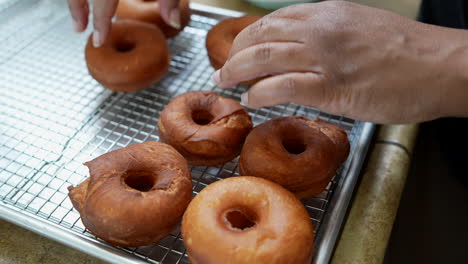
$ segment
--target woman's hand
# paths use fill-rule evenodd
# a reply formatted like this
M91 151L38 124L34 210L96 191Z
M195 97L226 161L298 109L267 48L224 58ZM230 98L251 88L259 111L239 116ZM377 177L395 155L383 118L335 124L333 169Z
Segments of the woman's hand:
M93 17L94 30L93 35L93 45L98 48L104 41L106 39L111 26L111 20L114 15L118 2L118 0L94 0ZM85 30L88 23L89 9L88 0L68 0L69 7L73 20L74 28L76 32L81 32ZM175 28L180 28L180 13L178 9L179 0L158 0L159 2L161 15L164 21Z
M245 105L255 108L291 102L316 107L326 112L379 123L402 123L423 121L449 115L468 115L467 61L468 38L466 31L450 29L419 23L392 13L343 1L326 1L321 3L297 5L281 9L266 16L241 32L234 41L228 62L212 76L220 88L228 88L240 82L263 76L271 76L256 83L241 98Z

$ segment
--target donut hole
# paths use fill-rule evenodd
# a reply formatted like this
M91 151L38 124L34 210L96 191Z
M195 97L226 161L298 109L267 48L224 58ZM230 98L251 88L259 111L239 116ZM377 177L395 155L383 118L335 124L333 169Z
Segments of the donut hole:
M236 231L244 231L252 228L256 225L257 217L253 214L240 209L230 209L225 212L223 216L224 221L227 226L228 229Z
M306 145L301 139L295 138L286 138L282 140L282 144L284 148L288 153L296 155L303 153L306 149Z
M210 123L214 118L214 117L209 111L205 110L196 110L192 112L192 118L195 123L199 125L206 125Z
M120 40L115 43L114 49L118 52L122 53L126 53L132 51L135 47L135 43L132 41L124 39Z
M143 172L133 172L131 173L127 173L127 174L124 179L125 184L131 188L142 192L147 192L149 191L154 187L155 183L154 177Z

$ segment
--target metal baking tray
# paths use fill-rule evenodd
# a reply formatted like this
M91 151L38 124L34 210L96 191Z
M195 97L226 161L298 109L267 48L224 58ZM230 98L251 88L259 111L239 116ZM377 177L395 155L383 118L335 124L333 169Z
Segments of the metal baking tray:
M172 59L168 73L163 80L142 91L130 93L117 93L105 89L88 75L84 60L84 46L90 31L80 35L74 34L65 1L9 0L0 2L0 110L0 217L16 224L112 263L189 263L178 228L157 244L136 248L121 248L111 246L89 233L81 223L79 215L69 202L67 187L79 183L89 176L83 163L104 153L136 143L158 140L157 123L161 110L175 96L190 90L215 90L224 96L238 100L246 87L240 86L227 90L220 90L209 80L213 71L208 61L205 48L205 35L210 28L223 18L242 15L242 13L194 4L190 5L193 11L190 25L178 36L170 42ZM303 201L313 223L316 236L313 263L328 263L336 243L375 125L355 121L346 117L327 114L315 109L291 104L249 111L255 125L277 117L293 115L305 116L312 119L318 117L341 126L347 131L351 145L351 152L347 160L324 192L313 198ZM220 167L191 167L194 194L218 179L237 176L237 159Z

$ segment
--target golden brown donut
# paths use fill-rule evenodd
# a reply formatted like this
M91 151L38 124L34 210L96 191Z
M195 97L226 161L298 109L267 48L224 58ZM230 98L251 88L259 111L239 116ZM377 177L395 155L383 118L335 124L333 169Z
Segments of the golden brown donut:
M189 0L180 0L179 5L181 24L181 28L177 29L167 24L162 18L160 14L159 4L157 0L120 0L116 11L116 15L118 19L132 19L141 21L146 22L157 25L162 31L167 38L171 38L175 36L187 26L190 20L190 15Z
M340 127L318 119L312 121L304 117L292 116L270 120L254 128L245 141L239 160L239 171L241 175L250 175L265 178L281 185L295 194L299 198L305 198L321 193L326 187L336 172L341 163L345 161L348 155L350 147L346 132Z
M208 54L210 62L213 68L218 69L222 67L228 58L233 42L235 38L244 28L257 21L261 17L248 15L243 17L233 18L229 18L222 21L213 27L208 33L206 39L206 47Z
M127 247L135 247L155 243L170 233L178 223L191 199L192 191L191 175L186 161L176 150L167 144L156 142L147 142L133 145L104 154L90 161L85 163L90 172L90 178L86 180L76 187L69 186L69 196L75 209L79 211L83 223L88 230L95 235L113 245Z
M197 91L186 93L178 96L165 107L162 112L158 123L159 129L159 136L162 141L171 145L181 153L188 161L191 165L208 166L212 166L222 164L235 158L240 152L243 143L252 126L252 122L250 117L247 112L237 101L219 96L217 93L208 91Z
M102 46L98 48L93 47L92 42L92 36L89 37L85 50L85 57L89 73L100 83L105 87L114 91L129 92L143 89L160 80L167 71L169 67L170 57L167 41L162 33L156 26L146 23L128 20L121 20L114 23L108 37Z
M312 224L304 207L294 195L277 184L260 178L243 176L224 179L211 184L200 192L189 205L183 217L182 226L182 235L191 263L195 264L242 263L271 264L301 264L310 263L314 237Z

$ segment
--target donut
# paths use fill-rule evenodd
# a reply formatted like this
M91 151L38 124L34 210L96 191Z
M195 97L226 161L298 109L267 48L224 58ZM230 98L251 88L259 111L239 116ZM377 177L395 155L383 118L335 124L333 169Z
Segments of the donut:
M211 64L214 69L220 69L224 65L228 58L233 42L235 38L244 28L257 21L260 17L256 16L249 15L241 17L224 19L208 31L206 38L206 47L209 59Z
M160 80L167 71L169 67L170 57L167 41L162 33L156 26L146 23L128 20L121 20L113 23L111 30L108 37L101 47L95 48L92 44L92 36L89 37L85 50L86 62L90 75L105 87L113 91L128 92L139 90L147 87Z
M276 182L295 194L300 199L309 197L321 193L326 187L336 172L341 163L345 161L348 155L350 147L346 132L339 126L318 119L312 120L298 116L290 116L270 120L254 128L246 139L239 160L239 171L241 175L249 175L264 178Z
M109 152L85 163L89 169L90 177L76 187L68 187L70 199L75 209L80 213L83 224L91 233L113 245L125 247L135 247L155 243L170 233L179 222L191 199L192 191L191 175L186 161L175 149L166 144L158 142L144 142Z
M183 216L182 225L182 237L190 259L192 264L232 263L242 264L247 263L283 264L288 263L301 264L310 263L314 238L312 224L304 207L294 195L279 185L261 178L245 176L224 179L213 183L206 187L192 200Z
M187 26L190 20L190 15L189 0L180 0L179 5L180 16L181 24L181 28L177 29L167 24L162 18L160 14L159 4L157 0L120 0L117 7L116 13L117 19L131 19L146 22L157 25L162 31L167 38L171 38L175 36Z
M217 93L208 91L195 91L180 95L173 99L162 111L158 123L160 140L171 145L181 153L191 165L204 166L213 166L222 164L235 158L239 154L246 136L252 128L252 122L250 117L247 112L237 101L219 96Z

